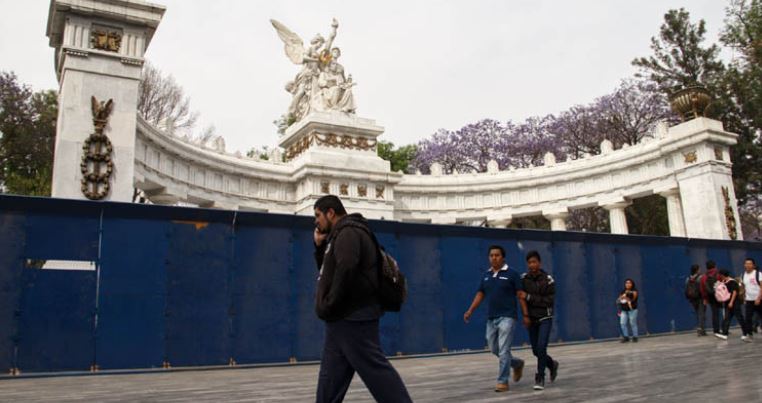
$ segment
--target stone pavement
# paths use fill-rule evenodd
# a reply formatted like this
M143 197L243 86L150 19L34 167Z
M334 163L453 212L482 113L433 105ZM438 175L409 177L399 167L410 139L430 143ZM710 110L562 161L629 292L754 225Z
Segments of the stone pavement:
M644 338L637 344L606 342L550 347L551 355L562 363L558 380L541 392L533 392L534 358L529 350L517 350L516 355L528 361L524 378L507 393L494 393L493 389L498 359L486 353L393 360L393 364L400 372L416 402L554 401L615 402L652 402L656 401L693 402L725 401L749 402L762 401L762 337L749 344L741 344L737 328L729 341L721 341L711 336L699 338L692 334ZM150 401L171 402L186 401L201 402L234 401L263 402L313 402L318 365L291 366L88 376L66 376L0 380L0 400L17 402L28 401ZM345 402L373 402L372 398L356 376ZM722 363L726 368L711 369L709 363Z

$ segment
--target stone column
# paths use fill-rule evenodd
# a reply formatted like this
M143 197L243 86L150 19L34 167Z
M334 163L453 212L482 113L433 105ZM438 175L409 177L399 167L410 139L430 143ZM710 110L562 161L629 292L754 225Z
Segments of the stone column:
M666 199L668 218L670 231L670 235L674 237L685 237L686 235L685 225L679 189L672 189L667 191L658 193Z
M629 234L628 229L625 212L625 208L631 203L628 202L620 202L601 206L605 209L609 211L610 229L611 234Z
M567 229L566 225L566 221L565 221L569 214L568 212L555 212L553 213L544 213L543 216L550 221L551 229L553 231L566 231Z
M47 30L50 46L55 48L55 67L59 82L58 115L53 168L52 197L79 199L89 198L114 201L131 202L134 189L135 146L138 90L146 50L165 12L164 7L143 2L119 0L51 0ZM84 163L88 173L109 172L106 163L95 163L95 157L86 160L83 146L95 130L92 97L102 102L113 101L103 133L111 143L111 173L107 180L109 188L100 195L85 194L83 186L93 181L85 180L80 163ZM102 153L104 148L91 146L92 152ZM105 185L97 188L103 190Z

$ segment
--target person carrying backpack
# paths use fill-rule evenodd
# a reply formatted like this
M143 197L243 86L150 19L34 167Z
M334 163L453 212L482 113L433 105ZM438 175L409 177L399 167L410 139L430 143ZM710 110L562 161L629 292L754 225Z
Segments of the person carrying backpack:
M686 278L685 291L685 295L692 307L695 313L697 321L697 336L706 336L705 328L706 316L706 307L703 303L700 288L700 283L701 277L699 265L695 264L690 267L690 275Z
M722 304L723 314L724 318L722 328L722 333L714 335L723 340L728 340L729 328L733 317L736 317L742 324L743 318L741 313L740 302L738 298L739 285L737 281L733 278L728 270L723 269L719 273L719 280L715 286L715 299Z
M753 320L755 312L762 317L762 292L760 292L760 282L762 276L756 266L754 259L748 257L744 263L744 272L742 279L745 291L744 302L744 322L743 320L744 334L741 339L746 342L751 342L753 338L753 332L754 324Z
M379 320L385 309L382 291L384 256L366 220L359 214L348 214L339 197L328 195L317 200L314 205L315 223L314 237L316 263L319 270L316 298L316 313L325 323L325 338L318 378L316 403L342 402L356 371L377 402L413 402L399 374L386 358L381 348L379 330Z
M701 278L700 285L700 289L702 296L704 306L709 306L711 311L712 319L713 333L716 335L721 334L720 329L720 322L719 315L721 304L715 299L714 292L714 287L718 280L719 272L713 259L706 262L706 273Z

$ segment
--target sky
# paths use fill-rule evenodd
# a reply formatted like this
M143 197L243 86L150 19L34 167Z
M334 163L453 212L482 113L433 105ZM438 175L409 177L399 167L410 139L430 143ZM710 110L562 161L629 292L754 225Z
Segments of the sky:
M665 13L672 8L686 7L694 20L703 19L707 21L709 41L717 42L728 0L585 0L565 1L553 0L451 1L417 0L353 1L343 0L299 1L283 0L153 0L168 8L145 57L163 72L172 75L190 97L192 109L200 113L198 133L211 124L226 141L228 152L278 144L278 134L274 122L287 108L291 98L283 87L300 69L287 59L281 43L268 19L276 19L301 36L306 43L317 32L327 35L333 16L340 24L335 44L342 49L341 63L358 85L353 88L359 116L372 119L386 129L381 139L401 145L419 142L441 128L454 130L479 119L520 120L533 116L559 112L575 104L586 103L615 89L620 81L633 75L632 59L650 55L650 37L657 35ZM0 0L0 71L14 71L21 81L37 89L57 88L52 51L45 36L49 0Z

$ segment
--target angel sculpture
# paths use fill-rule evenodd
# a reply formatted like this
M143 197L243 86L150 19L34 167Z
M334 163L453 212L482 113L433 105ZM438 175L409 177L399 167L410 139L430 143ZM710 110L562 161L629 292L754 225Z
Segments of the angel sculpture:
M288 82L285 87L286 91L292 94L292 101L287 112L275 123L279 126L279 130L282 134L288 126L300 120L312 111L330 111L334 110L349 113L355 113L354 99L351 92L352 82L345 79L344 74L344 68L336 61L341 54L339 48L332 47L337 33L338 25L337 19L333 19L327 41L322 35L317 34L306 48L301 38L278 21L270 20L273 26L284 45L286 55L294 64L302 65L302 69L293 80Z

